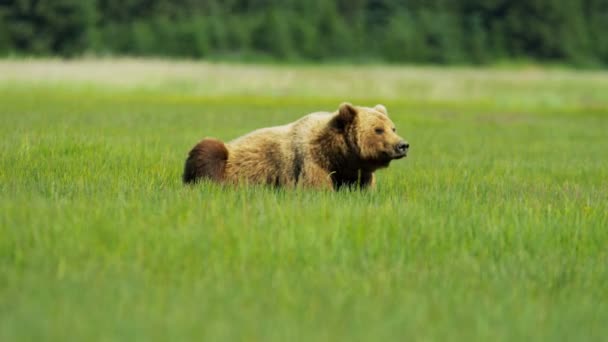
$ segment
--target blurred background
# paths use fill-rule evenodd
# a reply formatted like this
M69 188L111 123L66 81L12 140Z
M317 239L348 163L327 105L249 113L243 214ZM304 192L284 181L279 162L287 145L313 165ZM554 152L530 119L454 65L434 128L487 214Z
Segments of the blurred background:
M552 63L588 67L604 67L608 65L608 0L333 0L45 0L1 0L0 5L0 56L145 56L247 61L382 63L472 65L526 62Z

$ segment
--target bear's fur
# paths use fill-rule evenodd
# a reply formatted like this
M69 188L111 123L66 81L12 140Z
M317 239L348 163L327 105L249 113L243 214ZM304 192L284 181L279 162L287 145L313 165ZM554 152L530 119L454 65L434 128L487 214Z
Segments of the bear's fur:
M396 134L394 124L389 118L385 107L377 104L374 108L358 107L344 102L335 113L320 112L310 114L296 121L286 125L260 129L238 138L225 144L219 140L207 138L198 143L190 152L185 164L183 183L192 183L204 179L228 183L242 183L294 187L299 186L332 189L336 189L346 186L364 188L375 184L374 170L388 166L393 159L399 159L406 156L409 144Z

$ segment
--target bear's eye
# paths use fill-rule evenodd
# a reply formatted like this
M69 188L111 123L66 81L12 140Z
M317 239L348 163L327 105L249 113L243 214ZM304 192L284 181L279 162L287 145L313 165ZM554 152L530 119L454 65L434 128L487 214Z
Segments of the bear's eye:
M396 132L396 128L394 126L392 129L393 132Z
M376 134L382 134L384 133L384 129L382 128L376 128L375 131Z

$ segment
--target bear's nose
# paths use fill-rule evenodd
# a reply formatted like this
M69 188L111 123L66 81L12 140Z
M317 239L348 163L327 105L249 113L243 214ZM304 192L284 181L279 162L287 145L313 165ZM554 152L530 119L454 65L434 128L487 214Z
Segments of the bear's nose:
M397 152L401 153L405 153L409 148L409 143L404 141L400 141L396 146L396 148Z

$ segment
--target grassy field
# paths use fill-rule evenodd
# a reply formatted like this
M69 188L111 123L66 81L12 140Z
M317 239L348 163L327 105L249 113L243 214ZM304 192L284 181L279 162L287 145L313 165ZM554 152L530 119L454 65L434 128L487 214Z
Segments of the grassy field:
M367 66L277 67L132 60L44 61L0 61L0 341L294 340L399 341L491 340L606 341L608 330L608 73L538 69L458 69ZM286 123L314 110L334 110L343 100L362 105L386 104L401 134L413 145L409 157L378 173L378 188L371 192L284 191L258 187L224 188L210 184L184 188L179 180L188 148L205 136L230 139L256 128Z

